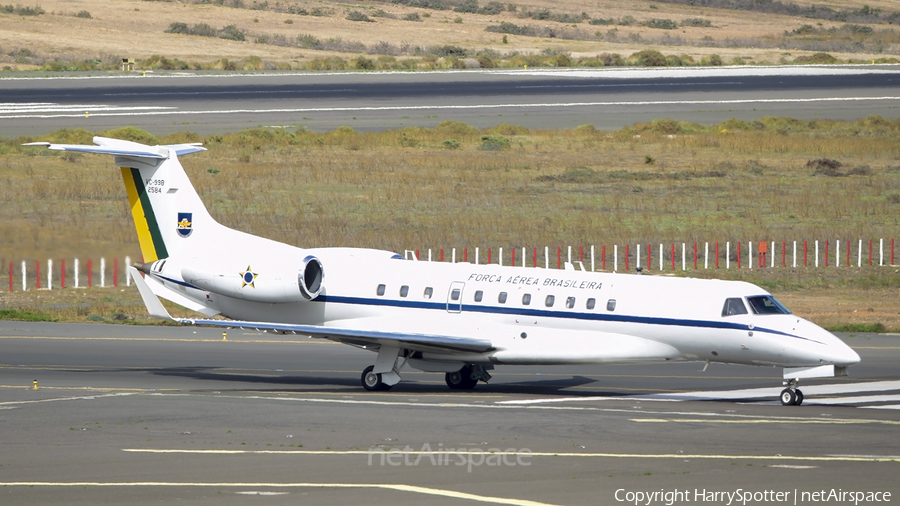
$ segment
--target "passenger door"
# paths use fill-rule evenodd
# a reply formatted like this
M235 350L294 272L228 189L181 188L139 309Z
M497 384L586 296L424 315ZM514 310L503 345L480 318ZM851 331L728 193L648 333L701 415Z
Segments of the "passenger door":
M462 300L465 282L456 281L451 283L447 297L447 312L452 313L461 313L462 307Z

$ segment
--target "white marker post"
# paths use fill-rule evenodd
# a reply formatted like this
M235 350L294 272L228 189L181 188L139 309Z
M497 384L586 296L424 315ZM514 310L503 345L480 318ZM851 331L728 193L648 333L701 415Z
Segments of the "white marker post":
M618 246L614 244L614 271L612 272L617 272L618 268Z
M456 263L456 249L454 248L452 248L451 257L451 263Z
M125 272L126 282L126 286L131 286L131 277L130 272L127 268L131 265L131 261L129 256L125 256L125 266L126 268Z
M776 257L775 248L775 243L776 242L772 241L770 250L771 252L771 267L775 268L774 267L775 265L775 255Z
M74 267L73 271L74 279L74 286L76 289L79 288L79 259L75 257L74 262Z
M709 243L705 241L704 252L704 270L708 270Z
M641 265L640 264L640 255L641 247L639 243L636 248L636 268L640 270Z
M22 261L21 265L22 283L22 289L23 291L27 291L26 272L26 262Z
M52 279L53 267L53 263L52 259L48 259L47 264L47 291L52 290Z
M526 252L526 248L524 247L522 247L522 266L523 268L526 267L526 261L527 257Z
M862 258L862 248L863 246L862 241L860 238L858 245L858 268L861 268Z
M101 257L100 266L101 288L105 288L105 258Z
M753 252L752 245L752 241L748 241L748 261L749 269L753 268L753 259L752 250Z
M479 247L476 247L475 250L475 265L478 265L479 261Z
M840 239L836 240L836 267L840 267Z
M815 242L815 260L814 264L817 269L819 266L819 242L817 239Z
M685 260L686 254L686 248L685 243L682 243L682 271L686 271L686 258Z
M545 255L545 269L549 269L549 247L547 246L545 246L544 257Z
M591 245L590 252L591 250L591 272L595 272L595 252L594 245Z
M730 241L726 243L726 269L730 269Z
M884 240L882 237L879 242L879 266L883 266L883 244Z
M797 240L793 241L793 248L792 261L793 269L797 267Z
M664 267L663 260L663 245L661 242L659 250L659 271L662 272Z

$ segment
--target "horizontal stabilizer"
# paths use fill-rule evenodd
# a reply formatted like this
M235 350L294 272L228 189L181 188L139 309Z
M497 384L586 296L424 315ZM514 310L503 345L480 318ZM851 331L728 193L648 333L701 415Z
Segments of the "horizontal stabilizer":
M175 150L176 156L180 156L207 150L198 143L167 145L153 147L134 142L107 138L97 136L93 138L95 145L56 144L48 142L38 142L22 144L26 146L42 146L52 150L58 150L134 157L164 159L169 157L169 149Z

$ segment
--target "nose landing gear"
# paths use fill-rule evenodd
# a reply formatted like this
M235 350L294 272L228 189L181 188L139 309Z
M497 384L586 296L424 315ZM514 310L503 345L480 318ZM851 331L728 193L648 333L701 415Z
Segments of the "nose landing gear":
M802 404L804 397L802 391L797 388L798 383L798 379L791 379L783 383L787 386L780 394L780 400L783 405L796 405L798 406Z

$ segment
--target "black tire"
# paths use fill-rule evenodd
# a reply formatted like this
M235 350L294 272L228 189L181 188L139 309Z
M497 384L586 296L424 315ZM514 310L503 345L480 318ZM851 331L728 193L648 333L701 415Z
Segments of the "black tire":
M786 388L781 392L780 396L780 400L783 405L795 405L797 402L797 396L793 390Z
M373 373L374 365L370 365L363 370L361 377L361 382L364 388L368 391L379 391L385 389L382 381L381 374Z
M801 405L804 399L804 396L801 390L797 389L795 391L796 398L795 405L799 406L800 405Z
M465 365L460 371L454 372L449 372L445 374L445 381L449 388L456 390L471 390L477 385L478 380L472 378L472 370L471 366Z

